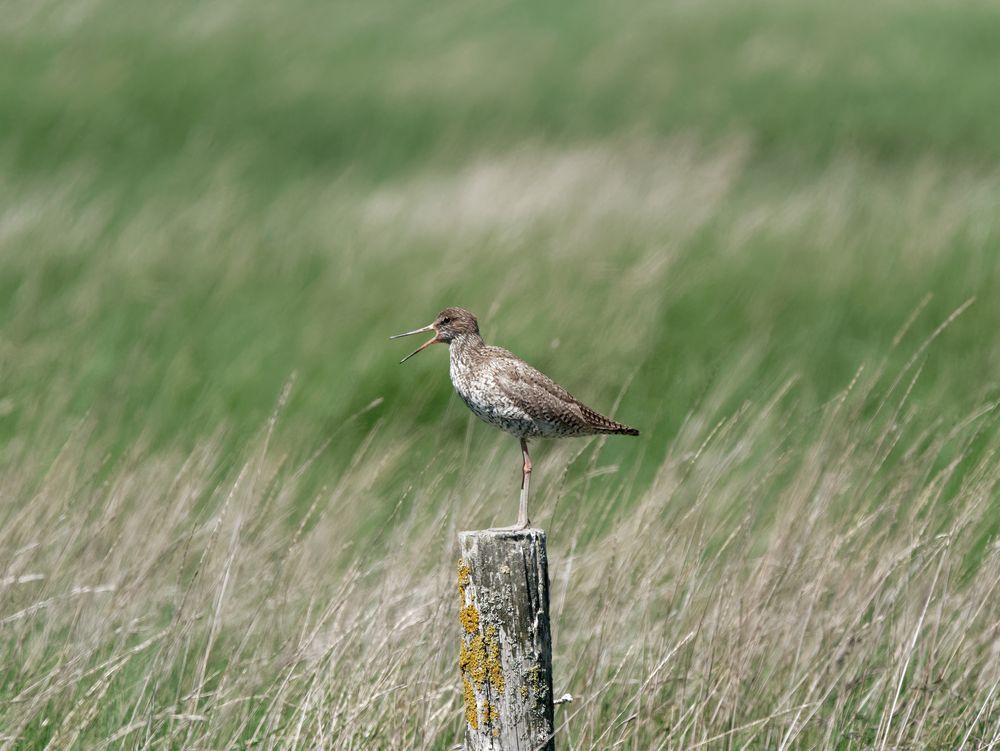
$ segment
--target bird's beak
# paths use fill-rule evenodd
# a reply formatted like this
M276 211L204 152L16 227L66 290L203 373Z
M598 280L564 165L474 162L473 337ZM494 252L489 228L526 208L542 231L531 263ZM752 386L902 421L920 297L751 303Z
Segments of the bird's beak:
M408 332L396 335L390 337L390 339L395 339L432 331L436 334L429 340L401 360L400 363L401 364L422 350L434 343L439 341L437 331L433 324Z

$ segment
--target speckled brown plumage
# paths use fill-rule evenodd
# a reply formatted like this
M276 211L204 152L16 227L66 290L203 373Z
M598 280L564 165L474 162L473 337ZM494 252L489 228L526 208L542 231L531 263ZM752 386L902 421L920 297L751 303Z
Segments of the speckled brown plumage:
M450 342L450 375L455 390L475 415L517 437L565 437L609 433L637 435L639 431L604 416L583 404L551 379L508 351L499 347L486 345L478 334L463 334Z
M431 325L398 336L434 331L435 336L407 357L403 361L433 343L448 343L450 352L450 376L455 390L472 412L485 421L519 438L524 458L521 504L517 528L527 526L527 491L531 465L525 439L537 437L565 437L607 434L638 435L638 430L613 420L588 407L551 379L505 349L485 344L480 334L476 317L464 308L451 307L441 312Z

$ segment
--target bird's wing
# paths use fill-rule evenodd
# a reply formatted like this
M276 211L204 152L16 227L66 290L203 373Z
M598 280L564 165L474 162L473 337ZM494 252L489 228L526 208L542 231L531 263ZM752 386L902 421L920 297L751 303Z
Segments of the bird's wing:
M590 425L586 412L590 411L566 390L542 373L508 351L495 348L498 352L492 353L502 365L496 372L497 385L512 402L532 419L538 422L559 423L568 428L587 429Z

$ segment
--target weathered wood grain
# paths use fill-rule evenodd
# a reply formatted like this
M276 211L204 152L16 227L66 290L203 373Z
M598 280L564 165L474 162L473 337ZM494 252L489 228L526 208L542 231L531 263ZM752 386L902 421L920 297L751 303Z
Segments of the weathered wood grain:
M462 639L459 661L462 675L466 724L465 750L470 751L554 751L551 641L545 532L537 529L516 530L490 530L461 532L459 538L461 558L457 567Z

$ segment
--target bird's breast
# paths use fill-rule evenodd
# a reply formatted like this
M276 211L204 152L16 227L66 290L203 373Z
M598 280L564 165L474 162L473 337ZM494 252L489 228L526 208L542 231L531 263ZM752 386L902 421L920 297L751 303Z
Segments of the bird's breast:
M455 390L472 412L485 421L517 436L534 434L534 422L528 414L514 403L500 386L497 373L491 368L462 357L451 356L450 375Z

